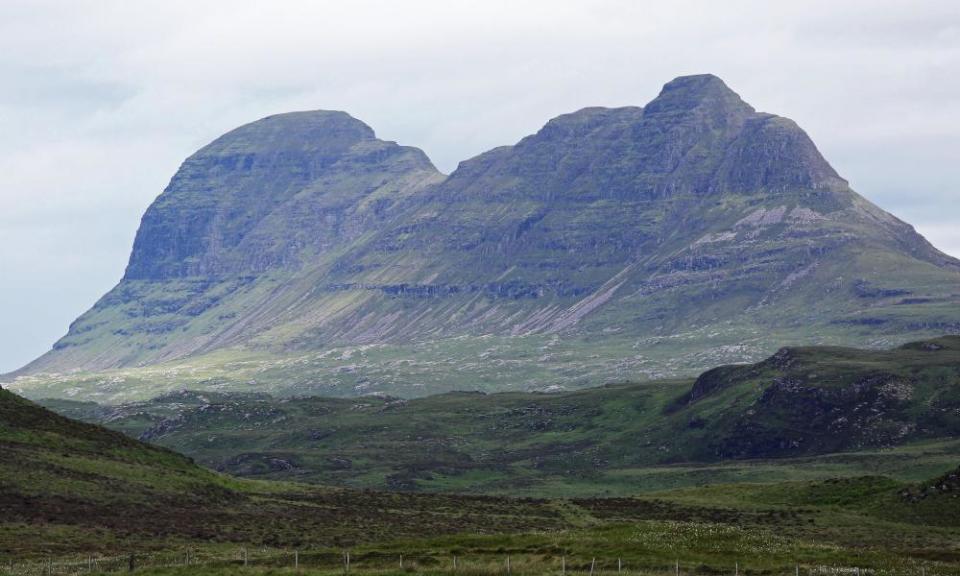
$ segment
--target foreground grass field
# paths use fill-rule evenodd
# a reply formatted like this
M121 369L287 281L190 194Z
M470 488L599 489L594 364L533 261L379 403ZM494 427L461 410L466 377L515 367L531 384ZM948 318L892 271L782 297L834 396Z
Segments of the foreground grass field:
M938 538L927 538L930 549L911 549L903 545L919 533L904 533L896 523L877 523L870 527L878 542L830 541L809 531L807 538L794 528L784 531L778 522L747 527L721 522L662 521L636 522L557 531L493 535L453 535L427 539L403 540L344 548L263 549L220 546L193 546L174 552L135 554L134 559L139 571L149 574L290 574L302 572L320 574L512 574L613 573L642 574L694 573L701 574L794 574L841 573L914 574L960 574L960 558L955 531L943 531ZM10 573L22 575L45 573L64 574L88 572L89 561L79 557L72 562L29 562L14 565ZM127 571L129 564L128 555L95 560L94 571ZM790 518L786 524L793 525L800 519ZM880 535L883 530L892 530L886 537Z
M197 512L210 523L205 531L172 526L166 537L155 536L129 516L112 527L97 519L61 518L59 525L43 519L16 524L2 523L0 568L15 574L72 574L127 570L129 555L134 553L137 568L152 573L216 574L237 572L247 559L247 572L261 573L294 567L319 573L343 573L345 552L350 554L350 570L361 574L398 570L402 556L406 573L452 573L455 556L459 573L504 574L508 556L512 573L587 572L590 566L611 573L619 562L631 571L661 573L674 572L678 561L684 573L719 574L738 567L742 573L791 573L800 567L806 574L821 567L903 574L960 574L960 474L954 473L926 483L906 484L878 476L832 481L723 485L657 493L641 497L550 500L526 500L339 492L338 497L325 497L314 489L253 495L254 484L238 483L239 493L261 507L258 512L239 500L234 516L212 506Z

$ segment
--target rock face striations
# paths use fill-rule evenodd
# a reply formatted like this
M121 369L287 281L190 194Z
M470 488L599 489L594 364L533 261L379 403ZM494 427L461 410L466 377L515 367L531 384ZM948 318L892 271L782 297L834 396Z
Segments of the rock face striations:
M129 280L167 280L181 278L223 278L258 275L274 268L300 266L336 246L350 242L365 231L374 229L395 204L427 183L442 178L421 150L378 140L370 128L344 112L297 112L272 116L229 132L187 159L162 195L150 206L143 218L124 279Z
M25 368L21 390L63 391L38 373L127 369L163 363L201 365L224 386L277 388L347 394L380 390L410 395L457 388L531 388L584 385L615 378L689 374L718 363L759 359L785 344L835 343L881 345L960 330L960 263L936 250L909 226L856 194L825 160L805 132L788 119L756 111L713 75L676 78L646 108L588 108L550 120L538 133L463 162L448 178L439 174L420 150L377 140L369 127L341 112L305 112L270 117L230 132L190 157L144 216L124 280L80 319L50 353ZM258 366L224 370L222 361L256 357ZM97 388L90 379L73 381L74 390Z

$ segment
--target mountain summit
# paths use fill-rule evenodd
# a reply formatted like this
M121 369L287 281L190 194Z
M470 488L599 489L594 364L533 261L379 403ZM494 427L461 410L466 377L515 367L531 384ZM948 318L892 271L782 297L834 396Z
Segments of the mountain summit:
M463 162L448 178L438 173L420 150L378 140L368 126L341 112L308 112L272 116L230 132L189 158L144 216L124 280L75 322L53 350L21 371L14 386L30 395L86 393L107 401L147 396L183 386L349 394L378 391L414 395L449 389L533 389L594 384L605 380L691 374L716 364L760 359L782 345L819 344L886 345L960 330L960 263L935 249L909 226L856 194L821 155L807 134L789 119L755 111L716 76L702 75L675 78L646 107L588 108L553 119L534 135Z

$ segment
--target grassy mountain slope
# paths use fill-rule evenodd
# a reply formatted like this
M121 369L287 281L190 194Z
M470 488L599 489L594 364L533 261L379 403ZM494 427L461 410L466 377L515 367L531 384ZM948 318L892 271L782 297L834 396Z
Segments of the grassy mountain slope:
M176 508L230 502L237 497L226 478L201 468L185 457L162 448L142 444L120 433L65 418L15 396L8 391L0 390L0 447L2 451L0 492L6 519L34 517L42 518L59 507L75 507L78 514L94 514L122 518L123 512L118 508L144 506L156 511L172 506Z
M544 494L634 493L681 485L881 473L915 481L953 467L960 450L960 337L945 337L881 351L826 347L786 348L758 364L716 368L693 380L613 385L558 394L502 393L451 393L409 400L387 397L348 399L313 397L277 399L264 394L179 393L120 407L52 400L47 405L74 416L94 421L193 456L205 465L239 475L366 487Z
M190 158L145 215L124 280L76 323L55 349L20 372L12 386L31 397L83 395L103 403L145 398L182 387L351 396L377 390L409 397L455 389L530 390L556 385L573 388L640 374L650 379L692 374L718 364L759 359L774 352L773 343L884 346L960 330L960 263L935 249L909 226L858 195L830 166L804 131L788 119L756 111L715 76L703 75L674 79L645 108L589 108L551 120L537 133L464 162L446 179L439 175L420 151L377 140L369 128L342 113L316 112L271 117L230 132Z

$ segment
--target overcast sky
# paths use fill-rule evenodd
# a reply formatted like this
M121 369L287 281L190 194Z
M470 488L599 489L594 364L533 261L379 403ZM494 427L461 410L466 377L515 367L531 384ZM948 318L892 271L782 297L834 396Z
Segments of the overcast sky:
M827 158L857 191L912 224L942 250L960 257L960 202L956 201L960 153L960 3L955 0L754 2L528 1L261 1L85 1L1 0L0 13L0 372L15 369L48 349L74 319L121 278L141 214L188 154L229 129L272 113L317 108L345 110L372 126L380 137L423 148L444 173L460 161L492 147L517 141L555 115L587 106L643 105L656 95L663 83L680 74L716 73L757 109L791 117L809 132Z

